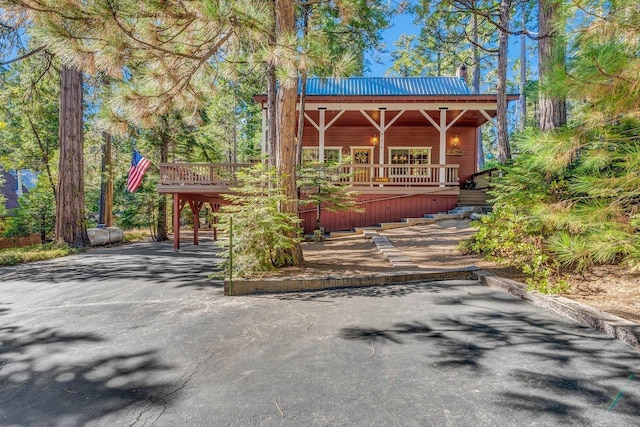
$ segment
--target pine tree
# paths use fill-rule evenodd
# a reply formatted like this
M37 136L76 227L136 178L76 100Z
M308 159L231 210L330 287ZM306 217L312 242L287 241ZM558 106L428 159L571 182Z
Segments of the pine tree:
M56 198L57 202L55 236L56 240L65 242L75 247L85 247L90 245L86 229L84 194L83 128L82 73L62 65L60 83L60 123L59 174Z
M473 244L478 251L505 259L514 258L510 252L527 245L527 253L517 259L520 266L534 273L543 271L549 280L560 267L580 272L598 264L625 264L634 269L640 269L640 213L638 208L640 200L640 84L640 58L638 54L640 23L635 2L623 1L612 7L602 7L598 14L588 15L584 26L575 28L567 70L559 66L546 82L550 92L559 97L566 96L574 103L572 124L554 132L531 130L522 135L517 144L519 154L502 179L496 181L494 214L485 220ZM595 4L586 3L579 5L585 10L594 10Z
M538 61L539 77L541 84L539 95L539 128L544 131L551 131L566 124L566 105L565 98L560 96L554 96L548 93L547 82L554 73L554 68L563 73L565 65L565 55L566 45L564 39L562 13L561 9L563 1L559 0L538 0L538 27L539 35L538 48L539 56Z

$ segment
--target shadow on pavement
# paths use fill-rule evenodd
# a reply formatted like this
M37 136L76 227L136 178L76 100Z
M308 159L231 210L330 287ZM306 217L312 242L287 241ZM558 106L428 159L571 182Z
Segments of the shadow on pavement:
M36 283L55 283L79 281L111 281L124 279L128 281L146 280L158 283L170 283L176 287L222 287L222 284L209 278L209 274L220 270L222 261L219 249L212 244L189 246L178 251L173 250L171 242L154 242L152 243L140 243L107 248L94 249L82 254L45 262L27 264L0 270L0 280L17 280L24 279Z
M261 295L261 297L272 298L281 300L300 301L318 301L324 299L339 299L359 297L381 298L398 297L404 297L416 293L432 293L437 294L461 286L468 286L476 281L466 281L452 280L444 282L425 282L383 286L373 286L353 288L338 288L296 293L279 294L269 295Z
M81 425L127 407L137 407L135 416L140 417L154 405L168 406L177 393L169 384L153 380L159 373L171 371L172 367L159 363L154 350L132 353L118 352L106 355L83 354L83 350L103 341L99 336L89 333L68 333L52 328L32 330L16 326L0 327L0 425Z
M636 393L624 393L625 385L638 381L629 367L640 367L640 356L635 349L609 345L616 342L586 327L558 320L544 313L528 310L526 304L506 296L503 302L501 293L488 292L452 298L438 295L436 305L448 306L430 321L417 321L393 323L386 327L355 326L342 328L338 334L345 340L392 345L423 343L423 349L427 364L441 370L455 370L462 377L469 375L484 377L491 382L496 369L500 371L507 369L506 377L510 387L502 386L496 402L518 412L527 411L533 416L551 416L557 423L568 422L590 425L595 420L583 418L584 407L597 407L605 417L611 411L628 416L640 416L640 396ZM537 372L527 369L529 365L546 367L544 372ZM504 305L510 301L514 306Z

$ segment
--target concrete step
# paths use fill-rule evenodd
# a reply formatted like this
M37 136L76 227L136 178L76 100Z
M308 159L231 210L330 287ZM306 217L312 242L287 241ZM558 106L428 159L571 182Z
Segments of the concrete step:
M463 219L464 215L463 213L438 213L436 214L427 214L426 213L425 218L430 219L432 219L436 221L438 220L449 219Z
M399 222L379 223L378 226L379 230L386 230L405 227L409 226L409 222L400 221L402 222Z
M369 233L374 232L374 233L380 230L380 228L376 226L368 226L366 227L356 227L354 228L355 232L359 234L364 234L366 238L368 234Z
M348 237L357 235L362 234L362 231L354 230L347 230L343 231L338 231L330 232L329 235L332 238Z
M431 224L435 222L435 219L431 218L426 218L422 217L424 218L402 218L402 221L406 223L406 224L410 226L413 225L418 225Z

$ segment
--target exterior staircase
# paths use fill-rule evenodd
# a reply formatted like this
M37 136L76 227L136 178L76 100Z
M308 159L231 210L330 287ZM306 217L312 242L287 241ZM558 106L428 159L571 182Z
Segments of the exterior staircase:
M490 197L484 190L468 189L461 189L460 194L458 200L458 206L475 206L486 207L491 205L488 201Z
M472 214L479 214L488 212L486 206L459 206L447 212L441 212L434 214L426 214L422 217L414 218L402 218L401 221L393 222L380 223L375 226L360 227L356 227L352 230L331 232L329 237L335 237L352 236L356 234L362 234L369 239L380 231L417 225L432 224L440 220L453 219L460 220L470 218Z
M431 224L437 221L447 219L458 219L460 220L469 218L473 219L475 215L488 213L493 209L489 201L491 196L486 193L490 181L493 176L497 174L497 169L490 169L473 175L465 184L468 187L460 189L460 193L458 199L457 207L447 212L441 212L434 214L426 214L422 217L416 218L402 218L401 221L395 222L380 223L375 226L363 227L355 227L354 230L331 232L330 237L351 236L355 234L364 234L365 237L372 238L379 231L416 225Z

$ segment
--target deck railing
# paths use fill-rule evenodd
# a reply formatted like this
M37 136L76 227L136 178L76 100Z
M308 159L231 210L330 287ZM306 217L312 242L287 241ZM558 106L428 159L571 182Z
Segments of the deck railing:
M460 165L440 165L432 164L410 165L388 164L350 164L343 166L343 172L348 176L344 179L349 182L354 186L407 186L411 187L430 186L459 186L458 171Z
M228 164L220 163L216 164L204 163L163 163L159 165L160 173L160 185L167 185L171 186L180 185L223 186L233 186L236 182L236 172L243 168L250 167L250 164Z
M433 165L363 164L348 164L342 166L344 175L341 181L356 187L391 186L422 187L431 187L436 186L455 187L459 185L458 173L459 165ZM228 187L236 184L235 174L240 169L250 167L250 164L218 164L196 163L164 163L159 165L160 171L160 186L209 186Z

